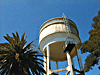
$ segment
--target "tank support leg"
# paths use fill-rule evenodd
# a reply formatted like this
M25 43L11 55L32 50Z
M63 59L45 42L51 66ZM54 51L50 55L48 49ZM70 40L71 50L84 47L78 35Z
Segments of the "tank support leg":
M56 61L56 67L58 71L58 61ZM59 72L56 73L59 74Z
M50 49L48 44L47 47L47 75L49 75L49 70L50 58Z
M78 48L77 50L77 57L79 65L81 71L83 71L83 67L81 58Z
M45 56L47 56L45 52L44 61L44 69L47 73L47 57ZM45 73L44 75L46 75Z
M72 64L73 66L72 61L69 51L66 52L67 56L68 64L70 67L70 75L74 75L74 72L72 66Z
M77 57L80 69L81 73L83 70L83 74L81 75L85 75L85 71L84 73L83 68L81 57L78 49L77 50Z

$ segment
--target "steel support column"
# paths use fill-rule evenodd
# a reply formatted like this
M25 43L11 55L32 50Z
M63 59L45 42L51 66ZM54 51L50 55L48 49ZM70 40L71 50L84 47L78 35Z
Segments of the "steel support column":
M68 66L70 66L70 75L74 75L74 72L72 66L73 65L71 57L69 52L67 50L66 54L67 54Z
M49 70L50 58L50 48L48 44L47 47L47 75L49 75Z

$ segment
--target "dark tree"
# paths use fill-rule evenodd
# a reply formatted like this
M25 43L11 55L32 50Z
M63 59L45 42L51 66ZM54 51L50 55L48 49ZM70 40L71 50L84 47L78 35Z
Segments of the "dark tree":
M22 35L21 40L18 33L16 31L16 34L12 33L13 37L12 37L7 34L3 37L9 42L7 43L0 43L0 75L33 75L31 74L36 75L42 75L46 72L45 71L43 68L43 63L44 61L40 58L38 57L43 57L43 55L41 55L41 53L33 48L34 47L36 46L34 42L35 40L31 42L27 45L24 45L28 42L26 40L27 36L25 39L25 33Z
M93 29L89 31L90 36L89 39L82 44L81 51L83 53L89 52L89 54L86 59L85 61L84 70L85 71L87 72L88 71L94 67L92 66L98 65L98 69L100 69L100 62L99 64L100 58L100 12L99 10L97 17L96 15L93 19L92 28Z

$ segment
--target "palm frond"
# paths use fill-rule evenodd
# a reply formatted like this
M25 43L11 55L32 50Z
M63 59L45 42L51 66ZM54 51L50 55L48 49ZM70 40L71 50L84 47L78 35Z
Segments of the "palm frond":
M20 42L20 38L18 32L16 31L17 43Z
M25 36L25 33L24 33L21 38L21 41L23 41Z
M24 52L34 47L36 47L36 44L35 46L33 42L36 40L33 41L29 43L29 44L25 46L22 52Z

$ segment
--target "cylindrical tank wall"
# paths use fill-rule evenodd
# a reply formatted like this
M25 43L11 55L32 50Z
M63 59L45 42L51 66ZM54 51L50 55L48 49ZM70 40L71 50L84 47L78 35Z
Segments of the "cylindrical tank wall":
M54 18L47 21L41 26L39 33L39 42L45 37L51 34L58 32L66 32L66 30L63 18L61 17L59 18ZM76 26L74 22L68 19L67 18L68 22L68 23L70 27L71 33L79 37L79 33Z

